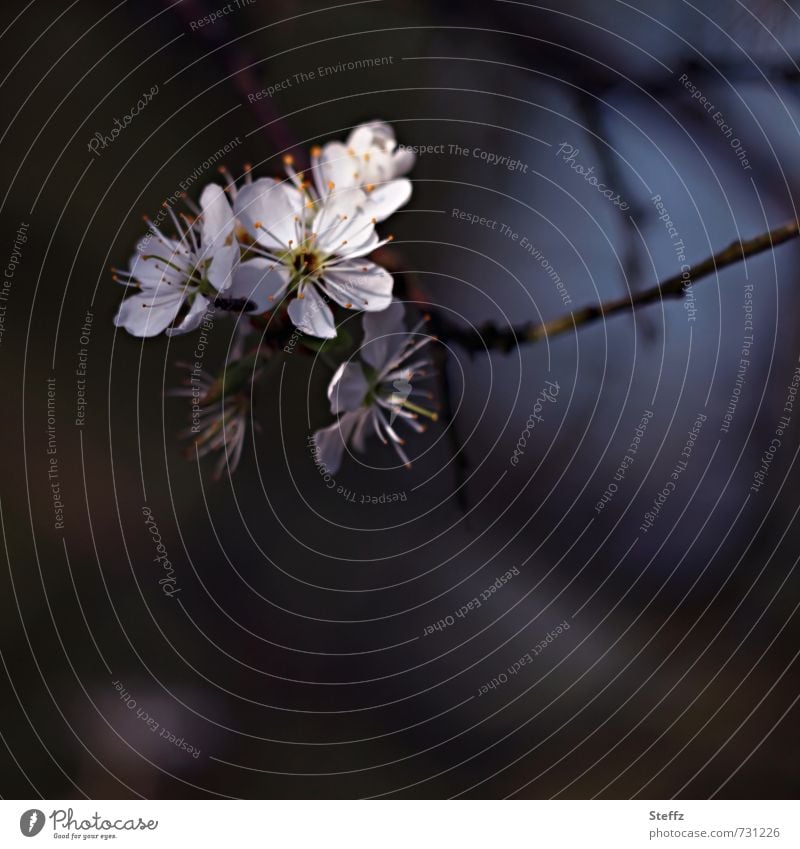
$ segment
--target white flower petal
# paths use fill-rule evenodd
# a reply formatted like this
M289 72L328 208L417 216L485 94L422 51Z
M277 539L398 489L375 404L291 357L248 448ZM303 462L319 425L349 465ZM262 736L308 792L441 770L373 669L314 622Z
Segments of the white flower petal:
M338 421L327 427L317 431L314 435L316 462L329 474L335 474L339 469L345 444L350 437L354 427L365 415L365 411L346 412Z
M255 258L239 264L235 271L231 287L225 292L225 296L231 298L245 298L253 304L256 312L264 312L271 309L274 305L275 299L279 297L289 280L291 271L285 266L265 258Z
M371 122L355 129L348 140L348 147L356 156L362 184L382 182L393 178L393 151L396 145L393 132L389 125L379 122Z
M353 129L347 140L347 147L352 149L360 154L366 151L375 144L376 136L385 143L387 139L393 142L394 136L391 127L383 122L377 121L362 124Z
M365 440L369 425L375 416L375 412L374 407L370 408L364 408L365 412L362 413L357 420L350 441L352 446L357 452L362 453L365 451Z
M344 246L339 252L339 257L351 259L358 261L358 258L366 256L373 252L382 243L377 233L373 231L369 236L368 240L356 247L349 245Z
M322 185L319 187L323 196L330 191L329 183L333 183L336 190L344 189L360 185L362 181L358 172L358 160L349 153L347 146L337 141L327 143L323 148L319 160L319 167Z
M335 414L342 412L356 410L361 406L369 389L369 385L360 364L351 361L340 364L329 385L327 394L331 404L331 412Z
M166 329L166 336L173 336L186 334L196 329L202 321L204 314L209 307L209 302L204 296L196 295L190 308L180 324L176 327Z
M352 188L338 189L330 192L322 198L311 226L311 230L315 235L317 247L331 253L337 252L343 241L349 237L345 233L353 233L352 224L355 218L368 228L359 235L359 243L368 237L371 225L370 218L362 211L368 202L366 194L360 188Z
M379 240L374 228L373 215L367 211L368 203L366 195L359 190L351 190L336 197L327 198L313 223L313 231L318 234L317 242L319 249L326 253L338 256L359 256L371 252Z
M413 166L417 157L414 152L406 148L401 148L393 153L392 158L392 177L397 178L407 173Z
M393 301L384 311L366 313L363 318L364 337L361 350L359 354L360 358L379 372L396 357L408 339L408 334L405 327L404 318L405 308L403 304L398 301Z
M136 247L136 252L131 258L129 265L130 275L141 284L143 289L151 289L169 283L181 285L185 283L186 275L165 262L166 260L183 268L188 258L188 252L177 240L168 240L165 245L151 235L140 240Z
M136 337L151 337L160 334L176 317L183 301L183 294L178 290L173 291L163 286L158 294L151 290L134 295L122 301L113 323L118 327L122 327Z
M221 187L215 184L209 184L203 191L200 198L200 205L202 210L201 225L203 251L208 256L232 237L235 222L227 195Z
M367 260L363 260L355 264L323 271L323 279L326 291L332 298L342 305L352 304L352 308L370 311L384 311L392 302L393 276L383 268Z
M352 149L358 154L377 152L384 153L391 153L396 145L394 130L390 125L382 121L371 121L356 127L351 133L347 141L347 146Z
M365 210L379 221L383 221L408 202L412 193L412 185L409 179L397 179L376 186L374 190L369 194L369 202Z
M210 264L206 271L206 276L211 284L220 292L224 292L230 288L233 278L233 270L239 258L240 252L238 243L234 240L231 244L226 244L217 248L214 253Z
M234 205L235 215L251 236L268 249L285 249L291 239L296 241L295 218L304 212L304 198L301 192L293 185L268 178L261 178L248 185L243 186L237 193ZM262 227L255 227L258 222Z
M332 312L321 296L313 285L305 285L304 290L304 297L292 299L288 307L288 315L293 324L304 333L323 339L336 338L336 329Z

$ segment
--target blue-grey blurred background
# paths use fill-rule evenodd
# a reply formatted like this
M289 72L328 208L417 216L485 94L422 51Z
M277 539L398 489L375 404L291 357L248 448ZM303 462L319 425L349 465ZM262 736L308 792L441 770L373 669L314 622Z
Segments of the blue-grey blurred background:
M686 302L672 299L532 345L484 353L441 339L440 422L407 443L415 465L407 472L377 440L365 456L347 459L331 487L313 463L307 436L330 421L324 392L332 371L321 359L294 353L258 382L245 456L233 477L212 481L213 463L184 460L187 400L165 395L184 375L176 363L192 359L196 338L140 340L115 331L111 321L123 293L108 268L125 263L144 223L188 179L190 199L217 171L202 165L228 145L227 168L277 176L282 160L376 117L391 122L401 143L419 147L412 201L380 228L396 237L380 259L397 274L398 291L447 325L517 327L651 286L734 242L797 217L800 21L796 2L425 2L385 0L347 3L223 0L35 3L9 13L2 35L4 269L3 390L0 790L9 797L355 797L379 795L426 797L792 797L797 788L798 408L781 424L800 353L797 287L800 245L790 242L695 283ZM180 592L166 597L142 506L152 510ZM155 85L158 93L98 156L86 147ZM207 344L206 367L224 363L234 321L220 318ZM525 427L547 380L560 388L533 428ZM63 516L56 528L49 448L55 444ZM82 364L86 366L85 424L74 424ZM676 484L649 527L645 516L670 480ZM55 377L54 434L48 431L48 378ZM613 203L575 165L612 190ZM639 429L634 462L619 470ZM769 449L763 485L750 489ZM686 467L670 479L690 441ZM497 224L467 223L459 211Z

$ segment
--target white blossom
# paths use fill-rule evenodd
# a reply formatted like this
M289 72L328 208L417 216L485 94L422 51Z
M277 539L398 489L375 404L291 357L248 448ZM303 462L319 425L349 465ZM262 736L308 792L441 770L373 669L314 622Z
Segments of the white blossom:
M365 211L365 194L357 189L330 192L322 199L315 198L305 186L263 178L239 189L234 204L237 218L251 241L247 249L254 257L241 263L236 274L236 291L249 292L249 297L271 304L283 298L289 298L288 315L293 324L305 333L321 338L332 338L337 335L333 314L323 295L346 309L377 311L385 309L391 301L393 280L388 271L363 257L391 239L380 240L374 228L376 219Z
M374 121L360 125L353 130L345 142L332 141L311 150L311 169L317 194L324 199L333 184L337 191L356 187L364 190L367 196L367 210L378 221L383 221L408 201L412 191L411 181L401 176L410 170L415 160L414 153L406 149L398 149L393 129L386 122Z
M151 337L165 331L169 335L187 333L198 327L206 310L212 305L218 293L229 293L233 282L233 270L239 258L239 246L235 237L235 224L231 208L223 189L212 183L201 194L199 215L194 219L184 216L179 220L170 207L165 207L171 217L177 233L176 239L166 236L156 224L148 220L150 233L139 241L127 271L116 270L116 280L140 291L122 302L114 320L116 326L123 327L134 336ZM174 325L180 314L182 321Z
M395 301L384 312L364 314L364 337L358 361L351 360L339 366L328 388L331 412L340 415L335 423L314 433L316 460L323 469L332 474L338 471L345 446L349 443L357 452L364 452L366 436L373 431L383 443L393 446L403 464L411 466L403 447L405 441L395 430L395 421L401 421L419 433L426 429L418 420L420 415L436 421L437 414L410 399L416 396L431 397L429 393L414 388L412 380L423 375L432 362L424 356L415 356L435 338L419 332L423 321L410 332L405 329L403 304Z

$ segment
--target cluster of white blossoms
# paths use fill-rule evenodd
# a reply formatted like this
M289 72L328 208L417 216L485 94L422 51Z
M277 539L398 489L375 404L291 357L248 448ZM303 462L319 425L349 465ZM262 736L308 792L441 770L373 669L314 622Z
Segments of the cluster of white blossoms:
M115 270L115 279L136 292L122 301L114 322L135 336L180 335L197 329L209 313L262 316L279 312L306 337L332 341L338 336L336 314L340 310L363 311L364 342L356 356L339 365L328 390L332 413L340 416L334 424L315 434L317 462L330 473L338 469L346 442L361 452L368 430L395 448L404 464L409 464L394 422L398 418L420 431L419 416L436 417L411 399L417 392L410 383L429 363L414 356L432 337L404 327L404 307L393 299L393 277L386 269L366 258L393 237L381 238L375 228L410 199L412 183L404 176L414 164L414 153L398 148L391 126L377 120L355 128L345 142L334 141L311 149L308 169L296 172L292 157L285 157L286 179L253 178L249 168L239 186L223 168L227 186L207 185L191 215L177 215L165 204L175 232L169 236L148 219L149 232L137 245L127 271ZM249 406L242 392L234 405L216 392L204 395L203 429L196 443L224 450L230 469L240 457Z

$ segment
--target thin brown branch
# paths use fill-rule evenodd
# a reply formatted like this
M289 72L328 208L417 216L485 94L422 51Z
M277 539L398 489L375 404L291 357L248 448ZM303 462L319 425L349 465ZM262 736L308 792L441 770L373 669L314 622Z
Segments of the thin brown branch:
M677 274L658 283L654 286L608 302L587 306L552 320L540 324L530 323L521 327L502 330L491 324L475 329L463 328L448 323L438 331L443 338L458 343L472 351L491 349L510 350L520 344L536 342L549 337L570 331L618 313L632 311L640 307L667 298L683 296L690 285L726 267L773 248L800 235L800 222L794 221L746 241L735 242L716 254L690 267L687 272Z

